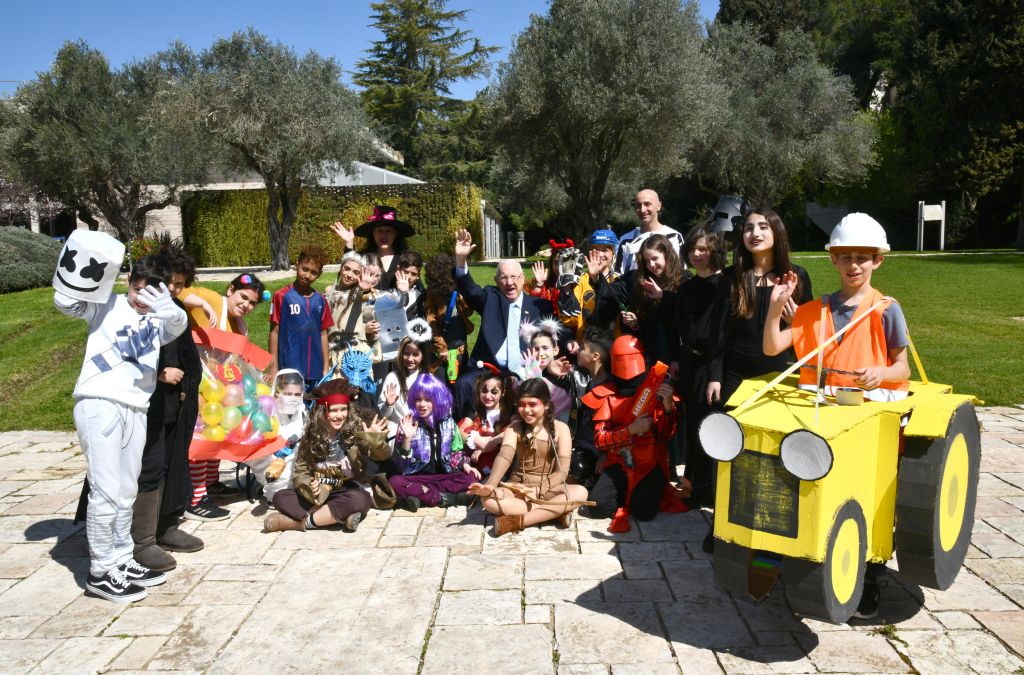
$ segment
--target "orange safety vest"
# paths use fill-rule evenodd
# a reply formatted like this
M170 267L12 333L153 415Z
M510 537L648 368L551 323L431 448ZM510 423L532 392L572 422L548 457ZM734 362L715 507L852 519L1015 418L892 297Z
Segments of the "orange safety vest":
M892 362L886 345L882 314L890 301L886 301L880 308L843 335L839 343L833 342L824 349L822 362L824 367L838 370L855 371L875 365L891 366ZM818 347L820 334L823 342L833 336L836 331L826 294L820 301L809 301L798 308L791 327L794 347L798 360ZM836 387L857 387L854 376L831 373L826 373L826 385ZM851 323L884 297L874 289L860 304L851 318ZM800 385L816 386L816 369L802 368L800 374ZM879 388L900 391L909 390L909 380L883 382ZM825 324L822 336L821 323L824 319Z

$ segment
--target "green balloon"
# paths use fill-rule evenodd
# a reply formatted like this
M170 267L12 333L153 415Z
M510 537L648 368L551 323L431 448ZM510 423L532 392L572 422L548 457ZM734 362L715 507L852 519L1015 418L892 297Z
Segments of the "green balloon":
M243 417L238 407L225 407L223 413L223 417L221 421L221 426L227 431L234 429L241 421Z
M258 411L262 412L258 402L254 397L247 397L238 408L242 414L247 416L252 414L253 412Z
M251 415L251 418L254 430L261 433L265 433L271 430L272 426L269 416L261 410L258 410Z

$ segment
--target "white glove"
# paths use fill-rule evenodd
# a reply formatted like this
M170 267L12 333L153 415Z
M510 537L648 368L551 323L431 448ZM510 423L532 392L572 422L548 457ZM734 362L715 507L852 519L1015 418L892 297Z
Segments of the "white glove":
M159 288L152 286L148 286L138 291L138 300L150 308L155 318L166 320L170 320L177 317L179 310L174 303L171 295L165 284L161 281Z

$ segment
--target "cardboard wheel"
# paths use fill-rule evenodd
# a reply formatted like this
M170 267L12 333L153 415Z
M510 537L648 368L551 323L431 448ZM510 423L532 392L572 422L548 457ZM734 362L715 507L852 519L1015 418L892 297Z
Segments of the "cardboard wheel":
M798 559L786 559L782 574L788 601L795 612L800 615L821 618L834 623L843 623L851 617L856 609L862 594L865 570L866 546L866 524L862 509L855 500L850 500L839 509L829 535L825 558L822 563Z
M894 543L900 574L904 579L926 587L944 590L953 583L963 563L969 545L974 518L980 462L980 431L973 404L965 403L954 412L944 437L932 439L908 438L900 463L897 484Z

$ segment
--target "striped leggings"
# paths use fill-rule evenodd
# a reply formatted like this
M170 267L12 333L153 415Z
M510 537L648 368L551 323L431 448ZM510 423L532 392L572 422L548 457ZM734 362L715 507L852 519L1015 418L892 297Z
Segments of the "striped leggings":
M207 487L211 485L219 480L219 475L220 459L190 461L189 466L191 481L193 489L193 494L191 502L191 506L197 505L207 494Z

